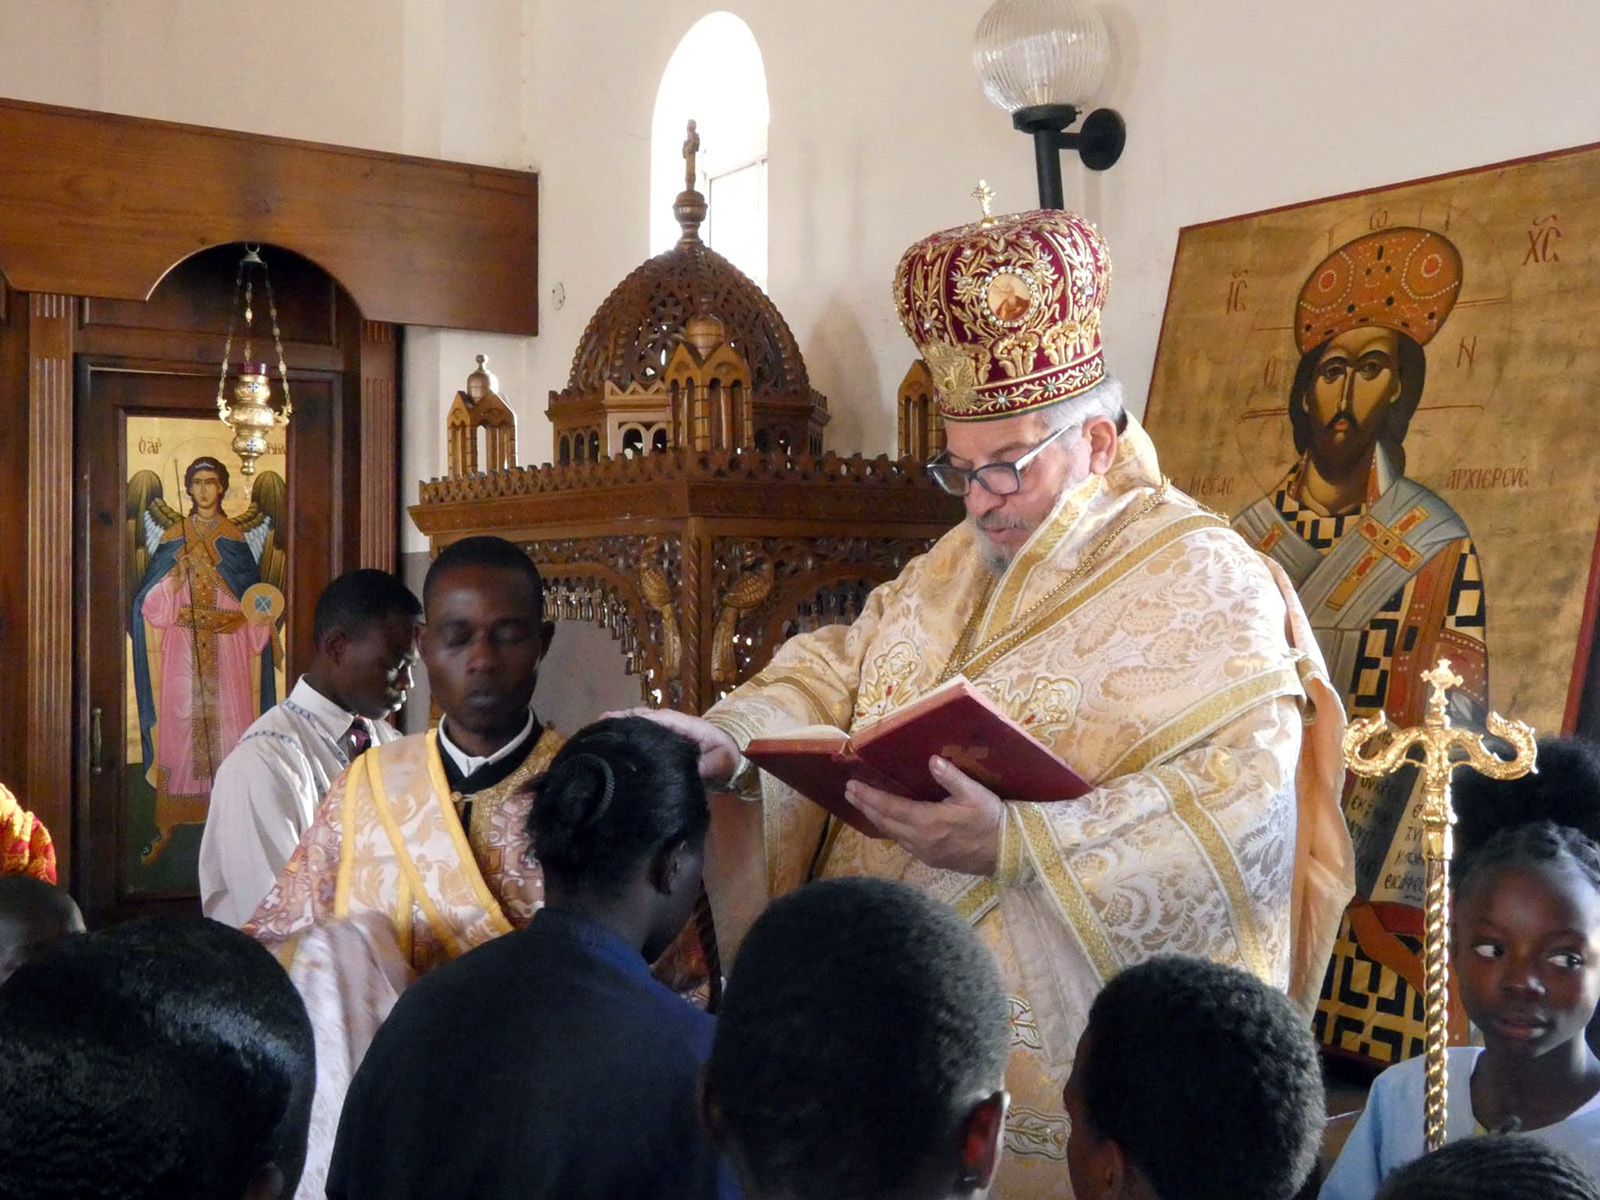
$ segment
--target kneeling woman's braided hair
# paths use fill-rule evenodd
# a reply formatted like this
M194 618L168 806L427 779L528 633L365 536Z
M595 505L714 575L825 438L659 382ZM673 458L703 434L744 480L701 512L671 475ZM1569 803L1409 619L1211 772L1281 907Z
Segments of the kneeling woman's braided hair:
M573 737L555 757L549 770L534 783L535 800L527 820L534 851L547 878L569 889L598 894L616 893L639 863L660 848L681 841L699 849L709 824L709 811L694 746L683 737L641 717L621 717L590 724Z

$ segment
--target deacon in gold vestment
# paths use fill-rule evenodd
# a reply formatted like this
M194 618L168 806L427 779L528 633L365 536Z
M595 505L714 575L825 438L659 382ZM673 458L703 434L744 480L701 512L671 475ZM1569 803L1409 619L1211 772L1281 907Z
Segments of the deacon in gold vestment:
M530 707L539 665L553 627L543 619L542 583L532 561L509 541L485 536L453 543L434 560L424 587L425 630L421 646L434 698L444 713L438 729L367 750L338 778L274 887L245 928L277 951L308 1006L316 1039L317 1082L306 1167L296 1196L320 1199L345 1091L379 1025L411 978L529 920L543 901L542 875L529 850L527 784L547 767L563 740L541 726Z
M716 811L705 872L725 963L766 900L818 876L871 875L899 879L951 903L987 940L1008 991L1012 1028L1006 1149L993 1194L1015 1199L1069 1195L1062 1089L1094 995L1120 968L1163 952L1185 952L1243 967L1290 993L1309 1017L1341 911L1351 892L1350 842L1339 810L1341 709L1289 581L1218 518L1163 481L1151 441L1123 409L1119 385L1105 377L1098 326L1110 269L1098 234L1071 213L1041 212L945 231L908 251L896 279L902 319L932 369L946 422L947 456L934 475L966 498L969 519L873 594L857 622L790 639L763 671L699 720L662 716L701 742L703 773L762 802L724 801ZM870 840L743 761L738 751L754 737L818 723L859 730L959 673L1096 785L1080 801L1005 803L940 758L931 764L950 796L931 806L853 784L847 796L893 840Z

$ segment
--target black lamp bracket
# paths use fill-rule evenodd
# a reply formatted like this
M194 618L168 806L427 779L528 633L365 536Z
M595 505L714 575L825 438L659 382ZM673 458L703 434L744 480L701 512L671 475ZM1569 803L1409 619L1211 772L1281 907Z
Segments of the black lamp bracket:
M1077 122L1079 111L1074 105L1046 104L1022 107L1013 112L1013 127L1034 137L1041 208L1063 208L1060 156L1062 150L1076 150L1086 168L1103 172L1117 162L1125 146L1127 126L1115 110L1099 109L1088 114L1078 130L1067 132Z

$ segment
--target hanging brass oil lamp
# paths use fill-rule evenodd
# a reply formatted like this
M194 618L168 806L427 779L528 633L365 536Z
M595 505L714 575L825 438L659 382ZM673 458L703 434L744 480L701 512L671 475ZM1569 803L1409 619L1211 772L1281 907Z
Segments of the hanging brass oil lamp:
M253 476L257 459L269 452L268 433L288 425L293 411L280 330L268 268L256 246L247 246L239 265L221 367L217 397L218 416L233 432L231 448L240 457L242 474ZM282 397L279 409L271 404L271 389L265 364L253 361L254 275L258 270L266 297ZM245 327L243 352L230 406L226 398L232 343L239 309L242 290Z

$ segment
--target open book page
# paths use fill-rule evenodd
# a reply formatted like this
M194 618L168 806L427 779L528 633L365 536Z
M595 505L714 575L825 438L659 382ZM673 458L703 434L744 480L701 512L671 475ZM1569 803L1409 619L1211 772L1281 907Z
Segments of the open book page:
M831 753L844 750L850 736L836 727L827 725L810 725L789 730L783 733L754 739L750 745L761 751L780 748L789 753L804 749Z

